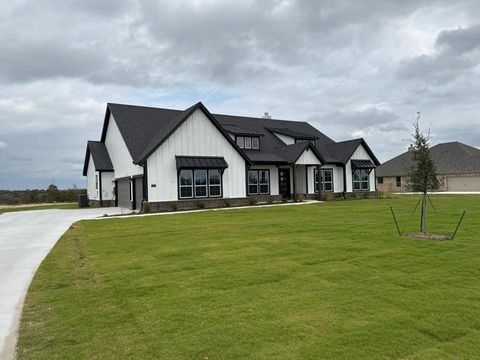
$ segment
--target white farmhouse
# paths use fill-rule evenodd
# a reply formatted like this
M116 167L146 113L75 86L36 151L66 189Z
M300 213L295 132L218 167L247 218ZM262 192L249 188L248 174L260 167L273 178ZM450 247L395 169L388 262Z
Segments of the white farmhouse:
M286 199L338 197L366 197L375 196L375 169L379 162L363 139L336 142L305 122L211 114L201 102L185 110L177 110L108 103L100 141L88 141L83 174L87 179L87 186L90 203L118 206L141 210L148 204L151 211L162 211L200 207L214 207L245 204L263 201L279 201Z

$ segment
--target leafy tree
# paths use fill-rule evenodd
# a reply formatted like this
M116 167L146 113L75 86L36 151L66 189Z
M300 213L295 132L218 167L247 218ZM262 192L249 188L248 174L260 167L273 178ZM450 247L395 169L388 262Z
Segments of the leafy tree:
M412 139L414 148L413 153L413 164L409 170L408 176L409 180L409 186L413 192L421 192L423 197L422 200L421 219L420 232L427 232L426 217L426 213L428 192L439 190L440 184L437 176L435 163L433 162L430 151L430 133L425 134L420 128L419 123L420 113L416 113L418 114L415 124L414 122L414 132L412 135Z
M60 200L60 192L56 185L55 185L52 184L48 186L47 193L47 197L49 202L59 202Z

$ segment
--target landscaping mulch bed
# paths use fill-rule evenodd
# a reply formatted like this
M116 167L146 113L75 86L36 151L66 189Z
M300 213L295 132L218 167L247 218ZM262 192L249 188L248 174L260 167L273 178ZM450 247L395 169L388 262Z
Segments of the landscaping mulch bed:
M410 238L425 240L431 240L440 241L451 240L451 236L437 234L418 232L409 232L407 233L403 233L402 236Z

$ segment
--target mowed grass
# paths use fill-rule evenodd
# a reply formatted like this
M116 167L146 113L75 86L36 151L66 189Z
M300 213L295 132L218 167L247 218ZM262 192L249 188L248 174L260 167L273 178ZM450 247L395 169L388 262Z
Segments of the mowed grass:
M55 209L78 209L78 203L58 203L56 204L29 204L17 206L6 206L4 207L0 206L0 215L7 212L26 211L36 210Z
M440 359L479 358L480 347L480 196L432 196L439 214L429 216L430 230L442 233L452 232L463 208L468 212L455 241L439 242L401 238L396 234L389 207L394 205L402 226L409 230L417 230L419 216L409 217L418 198L405 196L395 199L341 201L310 205L277 207L81 222L63 236L38 270L28 292L20 327L18 354L19 359L330 359Z

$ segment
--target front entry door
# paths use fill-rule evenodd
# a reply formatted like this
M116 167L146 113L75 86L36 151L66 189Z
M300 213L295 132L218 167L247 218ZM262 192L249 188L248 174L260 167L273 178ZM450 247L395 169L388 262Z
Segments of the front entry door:
M290 169L284 168L280 168L279 171L279 192L282 196L284 198L289 198L291 194L290 191Z

